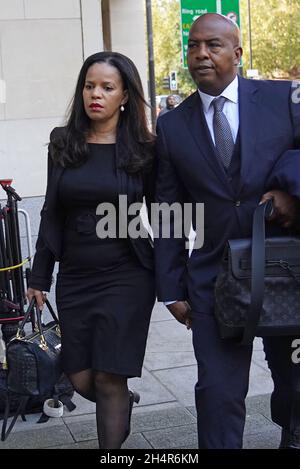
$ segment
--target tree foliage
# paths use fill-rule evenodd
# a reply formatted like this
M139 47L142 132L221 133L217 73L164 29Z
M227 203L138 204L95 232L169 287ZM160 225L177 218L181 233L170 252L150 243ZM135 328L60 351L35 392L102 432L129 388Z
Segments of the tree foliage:
M260 75L267 77L289 77L300 76L300 45L298 29L300 22L300 0L250 0L251 10L252 67L259 70ZM153 27L156 85L157 94L167 94L168 90L162 87L164 77L168 77L170 70L177 70L178 74L179 94L187 95L194 90L195 86L187 70L182 69L181 47L180 0L152 0ZM250 68L248 17L248 0L240 0L242 39L244 53L243 66L244 70Z
M184 95L188 95L195 87L188 71L182 68L181 47L180 3L179 0L152 0L153 29L153 34L155 65L156 87L156 94L168 94L170 91L163 88L163 78L169 76L170 71L177 70L177 74L179 88L178 93Z
M292 76L297 75L297 69L300 65L300 45L298 28L300 23L300 0L250 0L251 12L252 59L252 67L259 70L260 75L269 77ZM242 33L244 50L244 58L245 68L250 68L248 26L248 0L241 0Z

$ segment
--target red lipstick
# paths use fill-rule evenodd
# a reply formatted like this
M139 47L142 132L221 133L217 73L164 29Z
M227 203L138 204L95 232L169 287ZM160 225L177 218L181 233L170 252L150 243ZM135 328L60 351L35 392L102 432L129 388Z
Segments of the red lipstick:
M104 108L103 107L103 106L97 103L93 103L88 107L92 110L95 110L96 111Z

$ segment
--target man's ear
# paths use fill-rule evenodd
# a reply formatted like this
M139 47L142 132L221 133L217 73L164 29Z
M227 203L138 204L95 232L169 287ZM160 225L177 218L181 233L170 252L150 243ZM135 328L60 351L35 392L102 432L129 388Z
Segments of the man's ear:
M238 47L235 47L234 52L234 65L237 66L239 65L241 58L243 54L243 50L240 46L236 46Z

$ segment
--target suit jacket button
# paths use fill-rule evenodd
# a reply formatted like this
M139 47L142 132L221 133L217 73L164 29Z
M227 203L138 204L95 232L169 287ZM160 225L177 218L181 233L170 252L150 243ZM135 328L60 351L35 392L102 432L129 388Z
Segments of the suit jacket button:
M241 203L238 199L238 201L235 201L235 206L238 207L242 204Z

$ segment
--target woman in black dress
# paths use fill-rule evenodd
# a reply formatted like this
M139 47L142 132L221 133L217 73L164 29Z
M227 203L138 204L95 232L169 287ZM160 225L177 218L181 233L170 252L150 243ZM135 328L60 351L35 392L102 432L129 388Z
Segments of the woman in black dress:
M34 262L27 295L30 300L34 295L39 306L43 305L44 291L49 291L55 261L60 261L56 287L56 297L62 335L62 352L63 368L79 394L95 402L99 445L107 449L120 448L130 431L130 420L133 403L139 400L138 394L128 390L127 379L141 374L151 313L155 299L152 251L148 236L135 237L128 227L133 218L127 215L127 210L131 203L152 201L154 156L153 151L154 139L147 126L142 85L137 69L130 59L118 53L100 52L89 57L84 63L80 72L68 120L66 127L55 128L50 135L48 162L48 180ZM115 208L109 219L106 210Z

